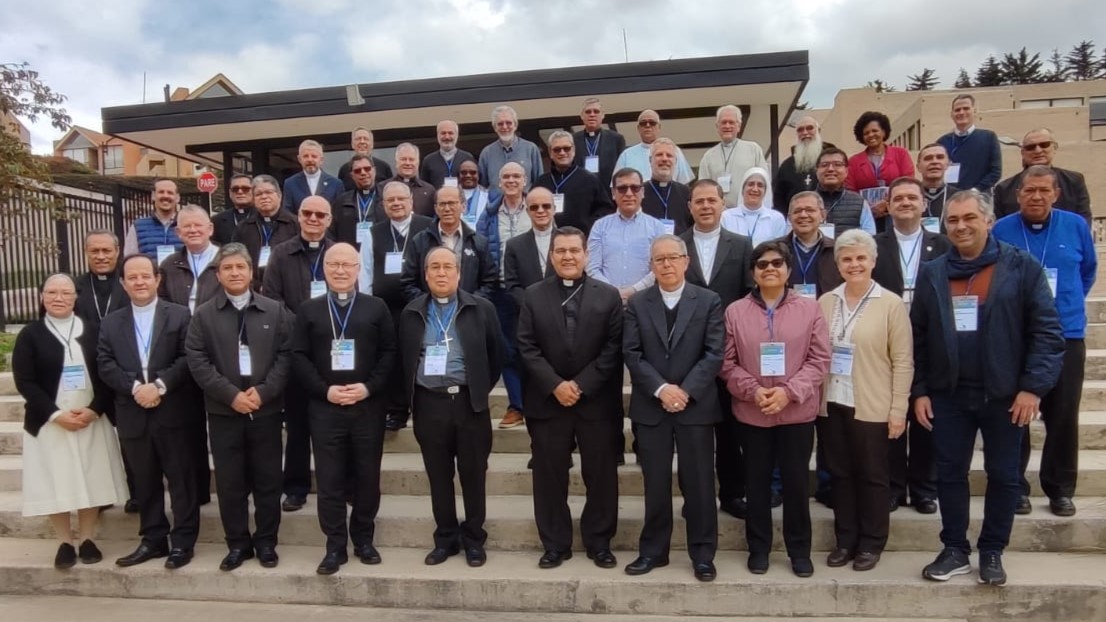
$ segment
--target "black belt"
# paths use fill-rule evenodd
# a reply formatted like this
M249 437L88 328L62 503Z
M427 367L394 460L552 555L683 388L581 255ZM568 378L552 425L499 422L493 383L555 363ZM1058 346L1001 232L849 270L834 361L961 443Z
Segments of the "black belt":
M418 388L431 393L454 396L467 391L467 386L463 385L456 385L445 387L438 387L432 388L418 385Z

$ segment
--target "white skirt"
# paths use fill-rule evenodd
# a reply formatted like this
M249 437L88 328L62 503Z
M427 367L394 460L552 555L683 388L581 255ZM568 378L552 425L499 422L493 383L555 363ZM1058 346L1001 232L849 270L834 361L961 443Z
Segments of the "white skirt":
M22 483L23 516L37 516L68 512L81 509L122 503L128 498L128 494L118 438L114 428L105 416L101 416L88 426L78 431L69 431L54 423L47 423L41 428L37 437L24 431Z

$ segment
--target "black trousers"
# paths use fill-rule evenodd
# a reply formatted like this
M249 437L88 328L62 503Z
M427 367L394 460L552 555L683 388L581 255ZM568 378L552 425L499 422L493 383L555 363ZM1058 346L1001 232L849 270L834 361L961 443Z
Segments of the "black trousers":
M123 449L128 455L134 471L135 485L135 497L140 509L140 534L142 541L155 548L163 548L168 537L170 547L189 550L195 546L199 525L199 507L196 486L195 444L187 441L197 437L197 431L186 428L149 428L138 438L121 439ZM162 479L167 480L173 517L172 528L165 513L165 488Z
M718 485L718 499L723 502L746 497L745 472L745 459L743 454L742 427L737 421L732 412L731 405L732 398L723 381L719 380L719 401L723 419L715 425L715 469Z
M815 424L811 422L763 428L740 423L746 451L745 484L748 506L745 527L749 553L767 553L771 552L773 537L773 523L771 511L772 479L774 465L778 465L782 484L783 508L783 537L789 557L793 559L810 557L812 535L809 501L809 464L814 442Z
M593 552L608 549L617 527L618 511L618 487L616 457L610 450L613 433L609 418L597 419L584 419L574 414L560 414L550 418L537 419L527 416L527 427L530 434L533 459L533 494L535 518L540 539L546 551L566 552L572 549L573 525L567 500L569 489L569 472L573 447L578 445L582 464L582 474L586 489L586 501L580 520L581 538L586 549Z
M416 387L413 406L414 432L419 445L430 484L432 511L436 526L434 537L435 547L456 550L461 544L465 547L483 547L488 535L483 527L486 519L486 475L492 440L490 412L486 410L478 412L472 410L467 387L455 394L447 394ZM459 523L456 510L454 482L455 471L459 475L465 514L465 522Z
M907 429L898 439L890 440L889 455L890 493L892 499L906 500L908 496L912 503L924 498L937 500L936 481L936 467L933 457L932 433L917 422L914 412L914 402L910 401L907 413Z
M1084 339L1067 339L1060 376L1055 386L1041 400L1040 407L1046 433L1041 459L1040 480L1042 490L1050 499L1074 496L1078 474L1079 432L1079 413L1085 373L1086 345ZM1031 448L1031 435L1028 430L1023 434L1021 447L1020 478L1022 494L1029 495L1030 487L1026 474Z
M328 552L346 551L347 541L352 540L355 547L373 543L376 516L380 505L380 475L383 450L385 416L381 405L372 404L369 412L351 413L348 408L330 405L312 404L308 407L312 444L315 458L318 512L320 527L326 537L326 548ZM347 490L351 497L352 507L347 528ZM350 464L353 468L352 487L350 480Z
M672 461L674 450L677 456L679 477L686 513L687 549L692 562L713 561L717 546L717 506L715 500L715 489L713 455L714 425L680 425L669 415L656 425L637 424L638 458L643 473L645 493L645 518L639 541L639 555L650 557L668 557L673 527Z
M311 436L307 408L307 396L296 386L293 378L285 390L285 406L284 417L286 432L284 455L283 491L286 495L306 496L311 490Z
M282 419L279 414L251 418L245 415L209 415L210 441L216 473L216 487L220 516L228 549L247 549L276 546L281 516L280 500L282 481L281 461L282 449L281 441ZM251 538L249 520L249 496L253 495L256 529Z
M401 416L405 422L409 419L409 405L403 378L402 366L397 364L393 368L390 381L383 391L384 407L387 413ZM398 340L399 328L399 322L403 306L399 306L398 308L389 308Z
M196 490L198 503L202 505L211 502L211 489L212 483L208 432L206 412L201 408L198 415L199 423L194 429L196 434L193 443L195 454L194 464L196 468L197 485Z
M888 537L890 523L887 424L859 421L855 419L855 409L830 402L828 406L828 417L819 417L819 433L825 442L826 466L831 475L835 520L836 547L855 552L882 553Z

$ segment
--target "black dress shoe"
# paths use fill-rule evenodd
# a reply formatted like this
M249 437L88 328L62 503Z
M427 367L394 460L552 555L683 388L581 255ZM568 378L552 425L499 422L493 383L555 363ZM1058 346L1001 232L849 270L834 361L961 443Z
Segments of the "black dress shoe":
M814 568L810 558L791 558L791 564L793 572L796 576L803 578L811 577L814 572Z
M484 565L487 559L485 550L481 547L470 547L465 550L465 555L467 563L470 567L479 567Z
M715 565L711 562L695 562L693 565L694 575L697 580L704 582L709 582L714 580L717 575Z
M769 567L769 555L766 553L750 553L747 562L747 566L750 572L754 574L761 575L766 573Z
M54 562L54 567L59 570L72 568L76 564L77 558L77 554L76 550L71 543L66 542L59 545Z
M827 489L820 489L815 492L814 497L815 500L828 508L833 509L833 500L831 491Z
M867 571L873 569L878 563L880 559L880 554L871 552L860 552L856 554L853 566L854 571Z
M1015 509L1015 515L1029 515L1032 511L1032 506L1028 497L1029 496L1021 495L1018 498Z
M340 566L348 562L348 554L344 551L337 551L333 552L327 552L323 559L318 566L316 570L317 574L322 575L330 575L335 573L339 570Z
M299 495L287 495L282 503L282 510L286 512L292 512L300 510L305 505L306 501L305 496Z
M371 565L380 564L382 560L379 553L372 544L365 544L354 547L354 555L360 559L361 563Z
M128 499L124 505L124 512L128 514L134 514L139 513L140 510L138 502L134 499Z
M193 557L193 549L184 549L174 548L169 553L164 565L166 569L175 570L183 567L189 564Z
M427 565L437 565L445 562L447 558L458 554L460 550L436 547L425 557L424 562Z
M572 555L572 551L566 551L562 552L558 551L546 551L539 560L539 568L546 569L550 569L558 567L566 560L571 559Z
M773 493L771 496L770 503L772 508L777 508L783 505L783 499L782 494L778 493Z
M257 547L256 556L261 566L267 568L273 568L277 566L279 562L279 557L276 552L275 547L267 546Z
M747 512L747 504L745 500L740 498L736 498L720 502L720 509L735 518L743 520L746 518Z
M832 567L844 567L849 561L853 560L855 556L853 552L848 549L842 548L836 548L827 557L827 566Z
M385 429L389 431L397 431L406 427L407 423L407 417L402 414L390 413L386 415Z
M1076 511L1075 505L1070 497L1057 497L1050 500L1049 505L1051 510L1054 515L1062 517L1069 517L1075 515Z
M143 563L152 559L164 557L168 554L167 548L154 548L143 541L131 554L117 559L115 563L121 567L127 567L137 565Z
M652 557L640 556L624 568L626 574L635 576L645 574L653 570L654 568L667 566L669 562L668 558L664 557Z
M78 556L82 564L93 564L102 561L103 557L101 552L92 540L84 540L80 545L78 551Z
M614 554L608 549L604 549L595 552L589 551L587 553L587 557L595 562L595 566L606 569L614 568L617 564L617 560Z
M891 497L889 500L889 512L892 513L896 511L901 506L903 502L899 498L895 497Z
M914 501L914 507L917 512L921 514L935 514L938 510L938 506L935 500L923 497Z
M219 569L223 571L231 571L241 566L245 561L254 558L254 552L250 549L231 549L223 559L220 564Z

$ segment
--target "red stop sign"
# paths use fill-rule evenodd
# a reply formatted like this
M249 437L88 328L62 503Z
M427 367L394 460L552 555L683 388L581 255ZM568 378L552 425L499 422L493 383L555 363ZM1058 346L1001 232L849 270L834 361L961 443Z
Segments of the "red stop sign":
M218 187L218 180L215 174L209 171L201 174L197 179L196 185L199 190L210 194L215 192Z

